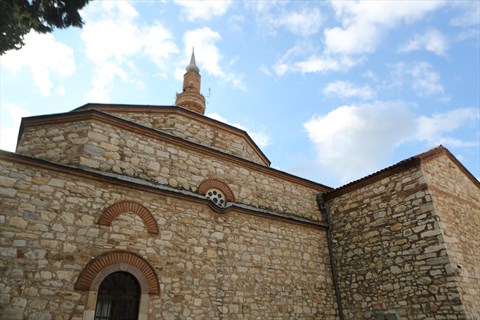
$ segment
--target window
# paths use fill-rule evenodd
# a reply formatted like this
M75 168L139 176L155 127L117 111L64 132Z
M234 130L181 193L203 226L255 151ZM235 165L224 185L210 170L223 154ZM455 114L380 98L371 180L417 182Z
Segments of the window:
M94 320L137 320L139 312L139 304L141 292L139 283L135 277L129 273L120 271L112 273L103 280L99 288L95 316Z
M115 319L148 319L149 301L151 295L157 295L161 292L157 276L152 266L138 254L122 250L114 250L105 252L96 257L87 264L81 272L75 284L75 290L88 291L87 303L83 315L83 319L92 319L96 320ZM124 302L126 297L128 301L133 301L133 306L129 303L128 310L136 311L131 318L128 311L124 313L125 317L114 317L114 311L121 307L115 306L119 300ZM123 270L128 270L128 273L122 275ZM107 281L107 277L113 277ZM118 275L112 275L118 273Z
M215 188L211 188L213 189L209 189L206 193L206 198L210 200L216 205L219 207L225 207L227 203L226 198L222 191L219 190Z

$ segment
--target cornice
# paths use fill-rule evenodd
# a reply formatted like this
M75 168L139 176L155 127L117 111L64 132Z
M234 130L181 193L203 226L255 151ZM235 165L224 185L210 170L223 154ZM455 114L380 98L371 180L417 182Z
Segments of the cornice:
M177 106L165 106L143 105L108 104L88 103L71 111L76 112L87 110L93 110L93 109L105 112L128 113L136 113L141 112L145 113L168 114L180 115L192 120L200 122L204 124L224 130L230 133L245 139L249 146L254 150L264 163L265 165L269 166L271 162L251 138L246 131L208 117L202 114Z
M36 167L41 169L54 171L68 175L93 180L110 185L115 185L127 188L132 188L137 190L150 192L183 200L193 201L211 207L216 212L220 214L225 214L229 212L236 212L243 213L299 225L319 229L328 229L328 224L311 220L292 214L276 212L239 203L231 203L228 207L220 209L212 204L212 202L203 196L190 191L175 189L164 185L156 184L137 178L111 173L104 172L92 169L79 168L51 162L44 160L5 151L0 149L0 160L22 164L31 167Z
M330 191L324 194L325 200L330 200L337 197L361 188L383 179L397 173L405 171L416 166L420 163L417 158L410 161L401 162L393 166L389 167L350 183Z
M458 168L468 179L472 181L474 185L480 189L480 182L452 153L447 149L442 146L437 147L437 148L430 150L423 154L419 155L421 158L421 163L423 164L428 162L443 155L447 156ZM433 150L437 149L441 149L436 152L430 152Z
M206 155L249 168L249 169L260 172L313 189L320 192L326 192L332 190L330 187L284 172L275 169L267 166L256 163L228 153L192 142L173 135L123 119L117 117L94 109L82 111L58 114L52 115L23 118L21 123L19 136L21 136L24 128L45 125L64 124L67 122L96 121L155 139L163 141Z
M401 161L396 164L360 179L330 191L324 194L325 200L329 200L361 188L383 179L397 173L402 172L414 167L421 167L421 165L426 163L441 156L447 156L479 189L480 187L480 182L452 155L448 149L440 145L425 152Z

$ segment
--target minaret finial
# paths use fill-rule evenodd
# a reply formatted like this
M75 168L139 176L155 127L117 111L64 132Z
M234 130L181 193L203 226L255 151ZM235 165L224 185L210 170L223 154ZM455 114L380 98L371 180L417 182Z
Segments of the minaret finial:
M184 74L183 89L182 93L177 93L176 100L176 105L195 112L202 114L204 114L205 110L205 100L204 96L200 93L201 85L201 77L199 71L199 69L196 64L194 52L194 48L192 48L192 53L190 63L185 70L188 71Z
M187 67L186 70L187 72L192 71L199 73L199 69L197 65L196 64L194 52L194 46L192 49L192 53L190 63Z

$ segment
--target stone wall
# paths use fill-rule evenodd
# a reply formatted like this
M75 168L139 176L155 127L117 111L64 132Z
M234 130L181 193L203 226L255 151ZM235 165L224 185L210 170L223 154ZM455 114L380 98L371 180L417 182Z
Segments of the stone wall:
M226 130L224 124L220 125L214 126L179 113L165 114L130 112L107 112L116 116L153 128L170 133L175 136L228 153L235 155L260 164L265 164L254 149L247 141L246 137L238 133L233 133L234 129ZM203 116L196 115L198 118Z
M480 319L480 187L480 183L472 181L465 173L461 171L458 165L448 157L444 156L433 159L422 166L426 174L436 213L440 218L440 224L443 230L446 247L459 284L461 297L468 319Z
M220 153L204 147L198 147L187 144L178 139L167 139L151 131L139 132L138 128L119 127L95 120L59 124L55 123L41 126L25 127L17 151L19 153L55 162L100 170L142 179L158 184L167 185L173 188L195 192L200 183L206 179L217 179L226 183L234 193L236 202L256 207L304 217L316 221L322 220L315 198L316 192L329 190L326 187L295 177L267 167Z
M125 106L117 107L110 105L88 105L81 110L92 109L96 109L123 119L135 122L144 126L165 132L184 139L206 146L261 164L268 165L267 159L259 154L262 152L247 138L247 134L242 130L223 124L208 117L190 112L178 107L161 107L153 108L131 107Z
M346 319L373 319L382 312L399 314L402 319L466 319L461 303L456 278L448 257L439 220L434 211L434 205L421 168L410 161L409 166L399 167L389 175L378 175L357 183L357 187L333 192L327 203L331 218L331 229L333 241L333 249L342 301Z
M88 140L88 132L92 130L89 121L77 121L73 126L70 122L54 125L56 126L34 127L28 127L24 129L20 136L16 150L17 153L51 161L57 163L79 166L80 156L84 149L84 145Z
M141 187L130 182L120 182L92 173L69 174L67 170L29 160L16 161L4 154L0 164L0 272L0 319L81 319L87 299L87 292L74 290L74 285L80 273L87 263L99 255L110 250L119 249L138 254L149 262L156 271L160 285L160 295L150 295L149 319L337 319L325 230L249 215L233 210L226 214L218 214L210 209L206 200ZM98 225L97 221L105 209L122 200L133 200L149 210L158 224L159 235L148 233L143 222L138 216L127 213L120 214L110 226ZM304 201L302 193L298 201Z

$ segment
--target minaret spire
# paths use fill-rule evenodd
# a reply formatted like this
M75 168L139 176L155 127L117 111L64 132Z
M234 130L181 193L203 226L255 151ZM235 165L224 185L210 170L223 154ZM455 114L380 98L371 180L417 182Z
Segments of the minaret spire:
M198 73L199 73L199 69L197 65L196 64L194 52L194 48L193 47L192 52L190 63L187 67L186 70L187 72L192 71Z
M184 74L183 89L183 93L177 93L176 100L176 105L177 105L195 112L199 113L204 114L205 110L205 100L204 96L200 92L201 82L201 78L198 67L196 64L194 52L194 48L192 48L192 53L189 65L186 68L186 73Z

